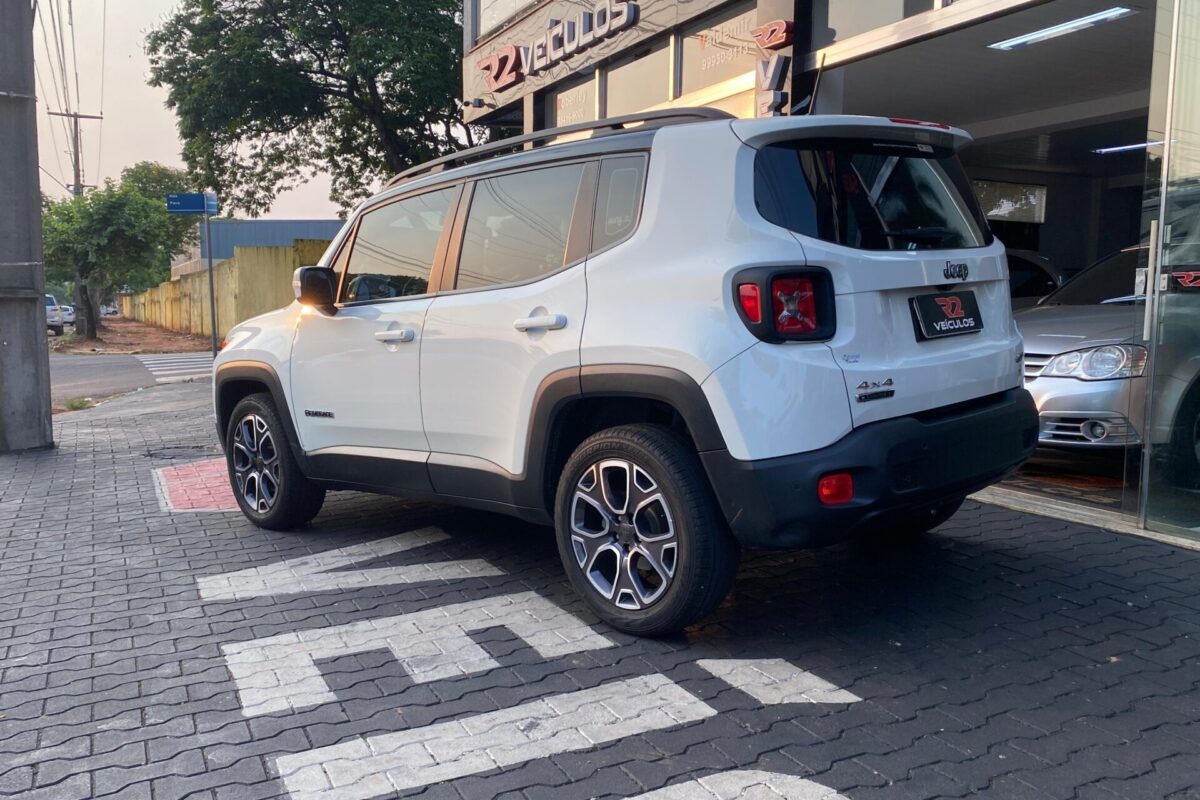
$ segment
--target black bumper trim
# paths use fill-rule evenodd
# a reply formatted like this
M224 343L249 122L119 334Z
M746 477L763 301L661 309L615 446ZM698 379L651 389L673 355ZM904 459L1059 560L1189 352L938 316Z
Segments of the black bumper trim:
M1014 389L971 402L864 425L828 447L811 452L755 461L736 461L724 448L700 454L723 512L735 536L746 546L785 548L825 545L884 528L891 520L956 501L1005 477L1030 458L1037 444L1038 416L1032 397L1025 389ZM850 472L854 477L855 499L842 506L825 506L818 501L815 487L820 477L831 472Z

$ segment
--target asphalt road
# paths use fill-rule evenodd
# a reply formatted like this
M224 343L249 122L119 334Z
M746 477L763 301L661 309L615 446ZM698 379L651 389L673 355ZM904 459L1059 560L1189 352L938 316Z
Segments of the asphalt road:
M155 376L137 359L130 355L81 355L51 354L50 359L52 402L57 405L75 398L90 398L97 399L156 385Z

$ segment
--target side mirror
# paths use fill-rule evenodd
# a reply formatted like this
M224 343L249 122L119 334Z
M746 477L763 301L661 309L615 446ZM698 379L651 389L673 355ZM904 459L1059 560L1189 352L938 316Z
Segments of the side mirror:
M334 309L336 286L335 274L329 267L307 266L295 270L292 283L295 297L300 303L330 312Z

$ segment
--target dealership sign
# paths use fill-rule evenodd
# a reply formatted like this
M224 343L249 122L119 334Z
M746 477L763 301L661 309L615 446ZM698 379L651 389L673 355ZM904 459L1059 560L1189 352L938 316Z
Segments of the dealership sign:
M498 48L477 64L485 74L489 91L502 91L518 84L528 76L534 75L636 24L638 17L638 4L629 0L600 0L592 6L592 10L579 13L569 20L550 20L546 31L527 45L506 45Z

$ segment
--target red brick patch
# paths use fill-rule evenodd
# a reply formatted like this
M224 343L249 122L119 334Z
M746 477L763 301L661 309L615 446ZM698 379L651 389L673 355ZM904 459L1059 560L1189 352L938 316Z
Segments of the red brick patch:
M161 507L167 512L182 511L190 512L203 511L237 511L238 506L230 486L225 459L218 457L155 470L155 480Z

